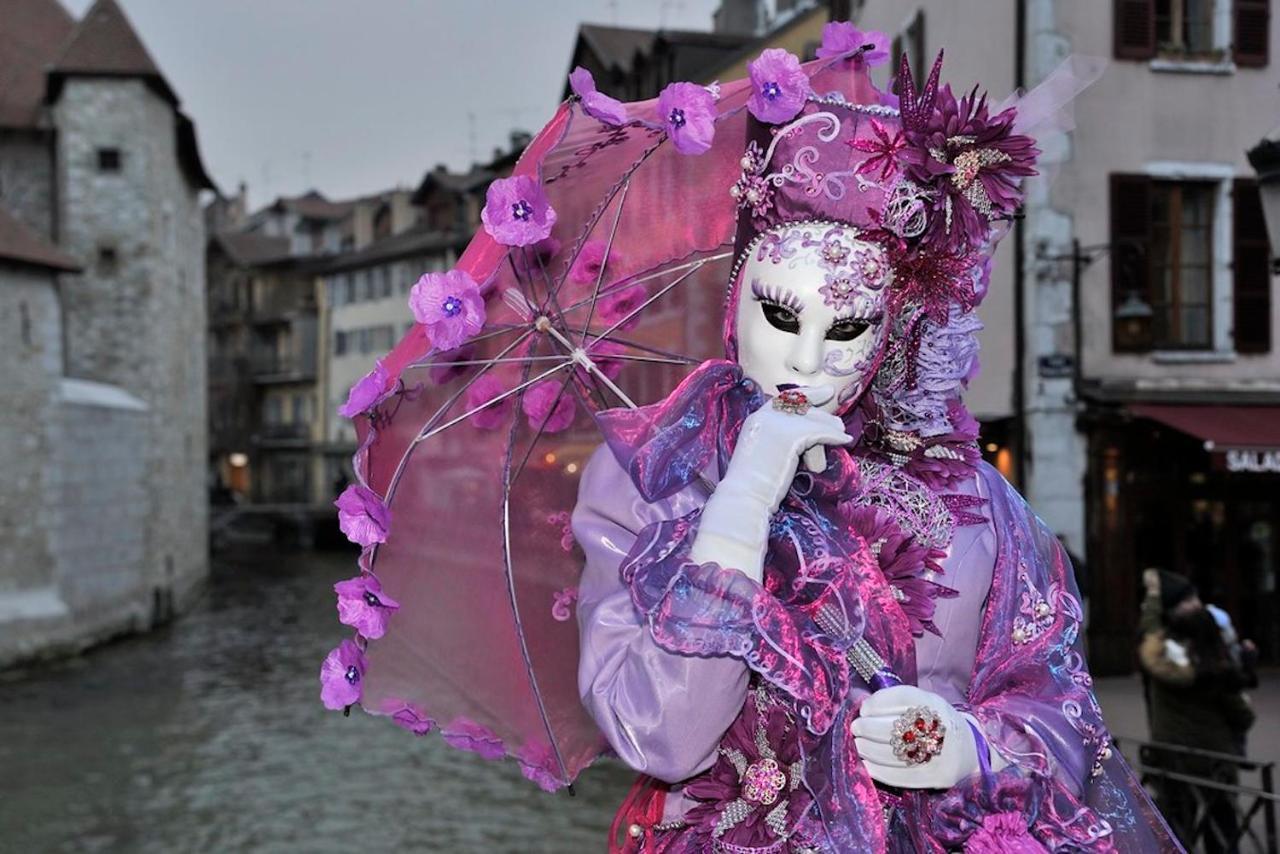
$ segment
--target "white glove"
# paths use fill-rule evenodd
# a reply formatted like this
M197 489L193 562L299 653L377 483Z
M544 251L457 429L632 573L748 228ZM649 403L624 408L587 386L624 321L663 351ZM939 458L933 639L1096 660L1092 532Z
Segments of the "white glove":
M770 517L777 509L795 477L802 453L809 470L819 472L826 467L825 446L852 443L841 419L816 408L831 399L835 391L828 386L799 389L814 407L802 415L777 410L769 402L747 417L723 479L705 505L689 559L697 563L713 561L725 567L737 568L758 582L762 580Z
M940 696L911 685L898 685L875 692L866 699L851 727L857 750L870 776L880 783L908 789L947 789L980 770L977 741L969 724L979 725L974 718L957 710ZM895 721L909 709L925 706L937 714L945 729L941 752L924 763L910 765L894 756L891 738ZM996 772L1008 764L999 754L988 750L991 769Z

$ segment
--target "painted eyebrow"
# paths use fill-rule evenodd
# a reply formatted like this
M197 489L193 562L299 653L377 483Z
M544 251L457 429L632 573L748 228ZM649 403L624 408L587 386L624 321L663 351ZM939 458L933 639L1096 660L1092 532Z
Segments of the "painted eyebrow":
M803 311L803 306L799 298L789 290L761 282L758 278L753 278L751 284L751 291L754 298L759 301L772 302L787 308L798 315Z

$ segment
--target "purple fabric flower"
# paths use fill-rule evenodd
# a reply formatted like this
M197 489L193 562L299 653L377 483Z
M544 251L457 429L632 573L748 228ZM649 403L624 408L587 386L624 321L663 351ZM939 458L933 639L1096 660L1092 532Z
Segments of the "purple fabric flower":
M476 354L475 346L471 344L465 344L461 347L439 354L429 370L429 376L432 382L438 385L443 385L474 370L476 366L470 365L448 364L475 360Z
M325 707L332 710L340 710L359 701L362 691L362 683L367 663L364 655L353 640L347 639L329 653L322 666L320 674L321 688L321 698Z
M389 376L380 359L371 371L354 384L349 391L346 403L337 410L341 416L351 419L369 411L390 395L387 389Z
M489 403L507 391L505 384L495 375L489 373L480 377L469 387L467 395L467 409L471 410L483 406L484 408L470 416L471 424L480 430L495 430L506 423L514 402L514 396L509 396L496 403Z
M383 592L379 580L369 573L334 584L334 589L338 596L337 606L340 623L353 627L363 636L370 639L376 639L384 636L390 615L399 609L399 603Z
M600 278L602 270L608 270L616 281L619 277L622 259L618 253L608 251L607 242L599 240L592 240L585 244L574 261L570 271L570 278L576 283L594 285Z
M349 484L334 503L338 510L339 525L343 533L353 542L363 547L378 543L385 542L391 519L389 511L375 492L360 484Z
M598 311L600 318L611 326L618 322L618 328L625 330L632 329L638 324L640 315L637 309L644 303L648 296L644 285L639 284L618 289L598 301Z
M888 513L876 507L860 507L850 512L849 527L863 537L874 554L897 602L907 617L912 634L919 638L925 631L942 636L933 619L937 598L954 598L959 592L929 579L942 575L941 561L947 552L922 545L900 528Z
M585 113L612 127L622 125L627 119L626 109L621 102L598 91L591 73L580 66L575 68L569 77L571 89L581 100Z
M527 175L518 175L508 178L495 180L489 186L481 216L486 232L498 242L508 246L530 246L549 237L556 222L556 212L550 205L540 184L535 178Z
M504 758L505 749L500 738L489 729L483 725L465 718L459 718L442 731L442 737L451 747L476 753L483 758L491 760Z
M659 95L656 108L659 119L677 151L687 155L700 155L711 147L715 132L715 96L704 87L689 82L675 82L665 87Z
M575 402L572 393L558 380L545 380L534 385L525 392L523 400L523 409L531 428L548 433L560 432L568 428L573 422L576 412Z
M452 270L446 273L425 273L412 288L409 299L409 305L416 320L426 327L432 346L439 351L455 350L483 328L486 314L484 300L475 281L464 271Z
M829 22L823 28L821 45L816 52L816 56L820 58L837 57L853 53L866 45L873 45L870 49L849 57L848 61L855 67L873 67L887 62L889 55L890 39L885 33L876 31L861 31L853 23L847 22Z
M749 76L753 87L753 93L748 102L748 109L753 116L764 123L777 124L791 120L800 112L811 89L808 78L801 68L797 57L779 47L764 50L759 57L748 65Z
M389 699L383 702L382 711L391 717L393 723L417 735L423 735L431 731L436 724L419 705L398 699Z

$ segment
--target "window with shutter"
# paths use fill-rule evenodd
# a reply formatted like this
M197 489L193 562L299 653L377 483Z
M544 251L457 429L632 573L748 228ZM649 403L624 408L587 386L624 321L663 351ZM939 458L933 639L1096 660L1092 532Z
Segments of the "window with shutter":
M1117 352L1139 352L1151 349L1151 304L1150 280L1147 250L1151 240L1151 179L1145 175L1113 174L1111 178L1111 196L1110 200L1112 328L1113 349Z
M1235 0L1234 5L1233 47L1232 54L1236 64L1241 67L1265 67L1269 62L1270 0Z
M1251 179L1235 179L1233 187L1233 280L1234 347L1238 353L1267 353L1271 346L1271 279L1269 267L1270 250L1257 182Z
M1156 43L1155 32L1156 4L1155 0L1115 0L1113 7L1114 51L1116 58L1146 60L1154 57Z

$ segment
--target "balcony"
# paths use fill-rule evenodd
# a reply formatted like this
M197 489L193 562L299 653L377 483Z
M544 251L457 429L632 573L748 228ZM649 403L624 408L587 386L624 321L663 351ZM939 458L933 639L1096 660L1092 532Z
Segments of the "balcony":
M313 352L305 355L293 354L286 355L267 353L259 353L254 355L250 362L250 370L255 383L264 384L313 381L316 376L316 360Z
M310 441L310 425L305 422L293 422L291 423L279 423L259 425L254 437L254 443L261 447L306 447Z

